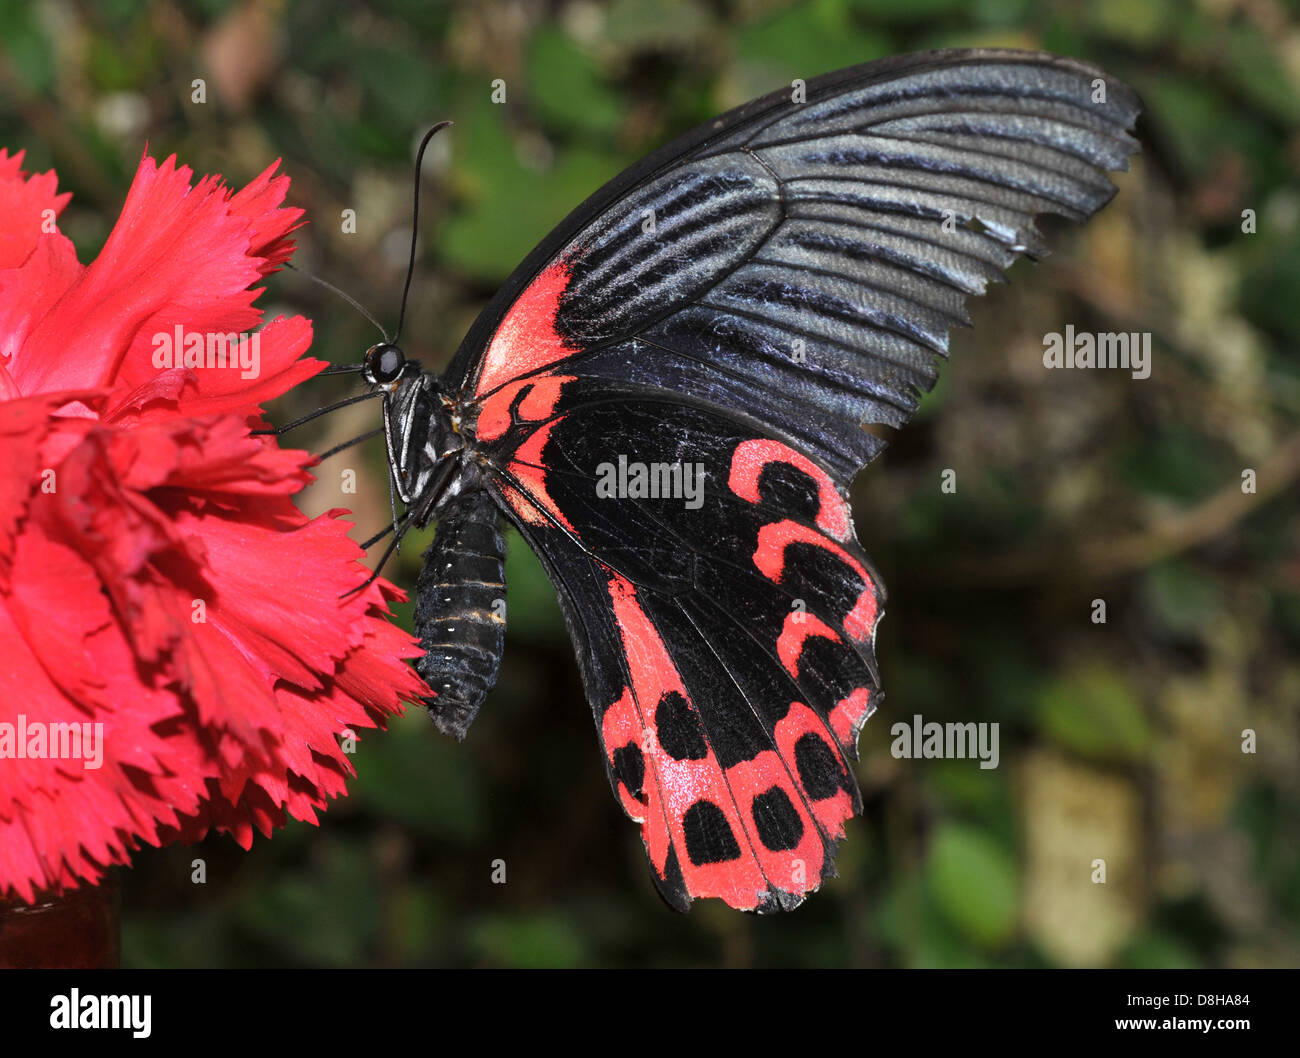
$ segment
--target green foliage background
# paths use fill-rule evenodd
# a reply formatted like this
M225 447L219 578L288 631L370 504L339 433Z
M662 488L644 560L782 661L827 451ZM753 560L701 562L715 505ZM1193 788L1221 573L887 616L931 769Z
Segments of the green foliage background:
M242 184L279 156L293 179L291 202L308 210L298 260L394 321L407 248L413 142L433 120L455 119L428 166L407 351L440 367L499 281L548 229L603 181L680 130L793 79L905 50L958 45L1036 46L1095 61L1144 95L1143 151L1113 204L1085 230L1055 226L1057 254L973 306L976 329L953 336L953 363L913 424L856 484L856 527L891 591L878 642L888 701L863 732L859 772L867 807L839 851L840 876L793 915L760 920L705 903L683 918L655 898L637 835L609 795L569 645L548 583L522 544L509 557L511 627L501 682L463 746L440 739L417 710L358 748L354 789L314 827L296 823L244 854L227 839L140 853L126 880L124 960L134 966L328 965L1176 966L1300 964L1300 502L1300 33L1296 2L944 0L658 0L323 4L278 0L33 5L0 0L0 140L76 193L62 224L88 261L104 240L143 149ZM1071 322L1079 329L1152 331L1153 376L1042 370L1042 336ZM927 720L998 721L1002 766L894 759L889 725L921 713ZM272 278L263 306L314 318L317 356L354 361L374 335L346 306L291 273ZM358 496L340 496L336 464L303 499L308 512L351 506L366 536L388 516L379 448L351 457L364 482ZM298 442L318 450L374 425L364 404ZM270 410L281 422L343 391L314 382ZM412 585L423 540L388 572ZM1258 472L1258 495L1241 495L1242 469ZM193 857L207 860L207 884L189 883ZM340 233L341 210L357 210L357 234ZM957 470L957 494L939 493L944 468ZM506 80L507 104L489 102L492 79ZM193 78L208 80L208 102L191 103ZM507 862L507 885L489 883L496 858ZM1092 623L1092 599L1106 600L1108 623ZM1257 753L1241 752L1245 728L1257 732ZM1255 211L1257 233L1241 232L1244 209ZM1106 884L1091 880L1097 858L1107 861Z

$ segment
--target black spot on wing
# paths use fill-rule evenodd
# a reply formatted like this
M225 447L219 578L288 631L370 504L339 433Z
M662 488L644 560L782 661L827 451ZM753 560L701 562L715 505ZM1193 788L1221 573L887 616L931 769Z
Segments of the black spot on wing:
M676 760L702 760L708 756L708 746L697 715L683 696L676 691L665 693L658 703L655 715L655 723L658 740L663 749Z
M635 743L631 742L614 750L613 757L613 766L615 775L635 798L644 800L643 787L645 776L645 764L643 752Z
M760 496L765 503L785 513L787 517L814 522L820 508L820 496L817 484L808 474L787 463L772 461L765 465L760 475L758 485Z
M835 753L825 740L813 733L807 733L798 739L795 746L795 762L801 784L811 800L822 800L835 796L841 789L848 789L847 778L838 761Z
M826 637L814 636L804 640L797 662L799 687L803 690L807 704L829 722L836 705L859 688L866 688L874 694L880 687L868 663L874 663L874 653L871 644L861 644L856 652L848 647L843 640L837 642ZM851 759L858 759L855 743L851 742L842 748Z
M687 888L675 846L670 845L662 876L652 870L657 889L662 899L673 909L683 913L689 910L692 898Z
M868 582L832 548L829 541L824 545L794 540L784 548L784 564L779 583L794 597L818 600L821 607L833 614L844 616L853 610Z
M690 806L684 814L683 823L687 854L692 864L697 866L734 860L740 858L740 848L723 811L715 804L706 800L699 800Z
M754 797L752 803L752 812L760 840L770 851L781 851L796 848L803 836L804 826L795 807L781 787L774 786L765 792Z

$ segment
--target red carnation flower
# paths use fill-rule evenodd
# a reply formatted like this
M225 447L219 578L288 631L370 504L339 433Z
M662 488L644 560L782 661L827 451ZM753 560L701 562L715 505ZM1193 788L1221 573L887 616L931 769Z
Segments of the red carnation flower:
M353 771L337 740L346 729L373 727L428 690L402 659L416 654L414 640L385 619L398 590L382 580L340 601L366 575L339 511L308 521L290 498L310 480L310 453L279 449L271 438L249 434L262 421L259 406L325 366L302 356L311 342L311 325L300 316L263 323L255 283L289 258L301 211L281 207L289 182L270 168L238 193L209 176L192 186L189 168L143 158L119 220L96 261L84 268L54 222L69 196L56 194L55 174L26 175L17 157L0 150L0 456L6 468L0 486L0 892L31 901L38 889L60 890L97 879L135 847L228 830L243 847L291 817L313 821Z

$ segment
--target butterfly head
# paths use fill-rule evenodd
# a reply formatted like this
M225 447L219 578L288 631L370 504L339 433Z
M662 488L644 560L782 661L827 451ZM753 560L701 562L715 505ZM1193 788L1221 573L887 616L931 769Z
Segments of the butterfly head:
M367 382L375 386L391 387L397 383L410 368L416 366L413 361L408 361L400 348L394 343L384 341L371 346L365 354L363 362L363 375Z

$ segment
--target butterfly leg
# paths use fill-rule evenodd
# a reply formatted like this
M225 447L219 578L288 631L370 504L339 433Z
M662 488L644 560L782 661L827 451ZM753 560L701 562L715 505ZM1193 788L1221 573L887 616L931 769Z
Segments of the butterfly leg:
M339 599L344 599L365 589L380 575L383 567L396 549L402 537L417 523L413 511L407 511L401 518L361 545L363 550L367 549L379 540L391 533L395 534L394 540L390 542L370 576L360 584L341 595Z
M365 400L386 397L385 391L377 390L344 399L310 413L283 426L269 429L249 431L253 435L281 435L321 416L342 408Z
M384 432L382 427L378 427L334 446L318 456L319 463L346 449L361 443Z

